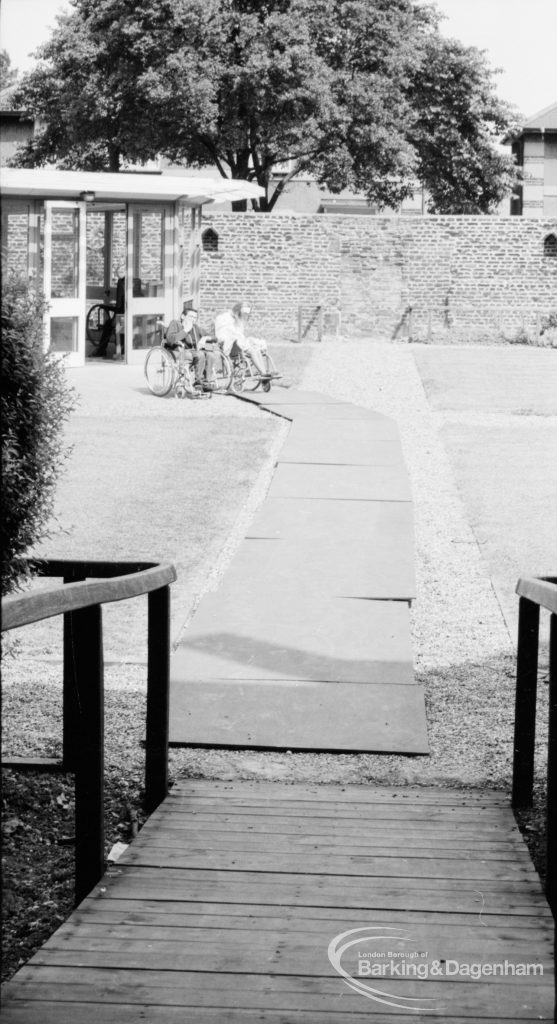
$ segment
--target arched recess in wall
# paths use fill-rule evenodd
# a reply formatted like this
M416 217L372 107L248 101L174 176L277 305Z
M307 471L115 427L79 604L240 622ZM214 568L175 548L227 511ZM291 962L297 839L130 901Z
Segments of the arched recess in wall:
M544 239L544 257L557 258L557 235L553 233L549 233Z
M211 228L207 228L202 234L202 248L204 252L213 253L218 252L219 246L219 237L217 232Z

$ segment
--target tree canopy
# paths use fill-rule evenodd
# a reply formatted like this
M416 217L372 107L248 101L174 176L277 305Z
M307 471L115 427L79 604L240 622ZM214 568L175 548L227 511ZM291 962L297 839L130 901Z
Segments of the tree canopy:
M509 190L513 179L512 163L493 145L510 126L513 112L496 97L493 74L482 52L441 36L434 8L408 0L126 0L73 0L73 10L60 18L51 38L40 50L38 66L23 81L17 97L45 126L19 153L18 162L26 167L54 161L63 167L118 170L124 161L142 162L160 155L191 166L215 165L222 176L256 181L266 192L255 208L271 210L290 178L306 170L333 193L349 187L381 207L394 207L422 181L431 197L431 209L438 212L489 212Z
M0 91L4 92L9 89L15 84L19 74L18 69L13 67L9 53L4 49L0 49ZM3 104L7 101L3 96Z

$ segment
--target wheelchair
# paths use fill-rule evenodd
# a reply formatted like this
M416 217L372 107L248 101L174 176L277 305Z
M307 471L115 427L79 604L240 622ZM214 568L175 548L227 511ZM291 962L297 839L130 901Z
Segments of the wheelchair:
M86 338L95 348L99 345L107 324L111 324L111 336L114 332L115 322L116 318L115 307L107 304L101 304L99 303L92 306L87 313L86 322Z
M279 379L281 375L277 370L271 355L267 351L263 356L268 368L268 373L264 374L260 373L253 363L248 354L243 352L235 341L230 351L231 377L230 390L236 393L252 392L261 387L264 392L270 392L273 380Z
M210 398L216 393L225 393L230 390L232 381L232 364L216 341L210 349L215 359L211 378L206 382L206 390L201 391L196 387L193 364L179 358L179 344L173 341L180 329L180 323L172 320L167 329L162 321L157 321L157 327L160 333L160 344L149 350L145 359L144 373L150 391L158 397L163 397L172 392L179 398L189 398L193 399Z

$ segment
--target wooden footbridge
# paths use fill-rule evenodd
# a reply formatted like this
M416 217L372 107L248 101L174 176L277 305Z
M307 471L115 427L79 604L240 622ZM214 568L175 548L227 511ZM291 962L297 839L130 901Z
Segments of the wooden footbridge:
M78 899L76 911L3 989L3 1024L353 1024L442 1020L460 1024L551 1021L554 1014L553 918L505 794L418 788L182 780L165 797L168 726L168 567L57 564L50 567L67 585L31 598L10 598L3 607L5 628L49 614L65 615L65 763L76 771ZM332 722L319 712L299 730L284 704L290 733L277 718L278 694L311 712L311 696L319 706L322 686L335 689L327 715L343 715L343 704L360 692L363 723L354 742L340 719L341 749L401 749L410 735L402 700L389 713L388 690L421 696L403 659L398 662L377 624L375 640L339 649L340 633L304 637L292 615L293 634L272 632L270 615L263 635L234 622L234 588L227 597L229 621L212 640L198 624L188 641L197 668L188 681L174 672L173 706L182 709L181 729L188 724L185 687L206 688L205 711L223 697L225 713L204 741L236 746L227 731L226 714L251 685L250 713L236 719L253 746L264 746L274 719L284 739L294 737L299 747L327 748L317 729ZM149 592L149 656L146 790L152 816L122 857L102 875L102 602ZM296 495L273 492L249 539L282 544L277 562L276 607L287 609L299 538L307 538L308 515L317 532L307 558L316 565L318 548L346 511L353 524L338 541L341 553L362 542L371 501L408 502L407 491L393 499L394 474L381 474L389 496L363 491L360 473L343 473L347 491L341 499L322 495L331 485L331 466L348 467L340 460L313 474L279 473L287 490L295 481ZM557 602L555 582L524 581L521 593L513 803L528 804L532 789L539 605L551 611L548 873L547 898L556 907L557 858L554 787L557 753ZM408 576L402 560L390 592L386 561L371 543L381 589L358 576L358 569L320 576L321 603L348 601L345 636L352 639L376 620L365 616L374 602L406 607ZM316 426L299 430L296 441L315 457ZM180 733L181 742L197 738L203 721L196 714L193 733ZM330 412L332 419L351 420L347 408ZM375 508L376 525L389 520ZM248 600L256 609L257 583ZM298 588L307 601L307 579ZM353 707L345 713L357 725Z
M552 917L507 801L499 794L466 794L436 790L209 782L181 782L152 816L128 850L68 920L4 989L4 1024L201 1024L344 1024L392 1021L404 1024L419 1017L470 1024L500 1021L529 1022L553 1019ZM366 973L374 963L384 971L375 978ZM478 976L478 970L503 971Z

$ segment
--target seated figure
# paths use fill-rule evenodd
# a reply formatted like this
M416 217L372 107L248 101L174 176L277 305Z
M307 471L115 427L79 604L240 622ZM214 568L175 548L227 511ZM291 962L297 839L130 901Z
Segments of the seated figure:
M214 356L210 347L212 336L201 329L197 324L198 314L197 310L185 304L180 320L181 326L177 331L167 331L167 343L169 347L179 347L179 362L185 361L193 365L195 380L195 387L200 390L212 390L214 386L212 380L214 369Z
M262 339L251 336L246 336L246 327L252 308L244 302L236 302L231 309L217 315L215 322L215 332L217 339L222 345L225 354L230 356L234 343L251 359L258 373L265 379L269 379L274 374L270 371L267 356L267 343Z

